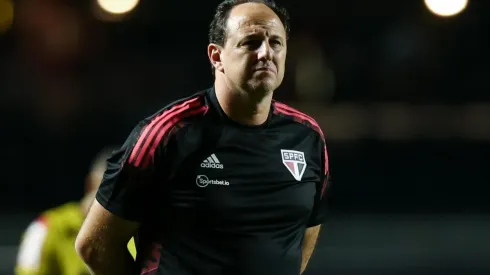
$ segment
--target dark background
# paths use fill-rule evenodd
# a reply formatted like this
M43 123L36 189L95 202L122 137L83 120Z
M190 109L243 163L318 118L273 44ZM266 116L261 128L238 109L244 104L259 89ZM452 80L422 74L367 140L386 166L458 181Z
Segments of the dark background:
M279 1L290 10L292 27L286 79L275 97L315 117L322 126L327 139L333 183L330 191L331 217L324 227L318 247L306 274L490 274L490 232L488 162L490 154L490 61L490 1L471 1L462 13L453 17L440 17L430 12L421 0L363 0L293 1ZM0 274L11 274L20 236L30 221L42 210L82 197L84 177L95 154L106 145L120 144L138 121L175 99L209 87L213 81L206 53L208 25L218 1L171 1L145 0L130 14L116 20L95 12L93 1L45 0L15 0L13 25L8 25L7 0L0 0L0 141L2 178L0 192Z

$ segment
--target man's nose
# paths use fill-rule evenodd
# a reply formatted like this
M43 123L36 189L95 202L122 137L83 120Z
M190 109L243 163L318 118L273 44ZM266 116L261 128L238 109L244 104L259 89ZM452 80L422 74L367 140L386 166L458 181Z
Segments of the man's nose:
M264 41L258 51L258 59L260 60L264 59L267 60L271 60L273 51L269 44L265 41Z

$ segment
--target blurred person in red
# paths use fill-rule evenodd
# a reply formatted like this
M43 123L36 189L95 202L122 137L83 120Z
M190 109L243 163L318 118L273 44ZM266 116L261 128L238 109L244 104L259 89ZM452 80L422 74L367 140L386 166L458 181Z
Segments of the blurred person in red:
M325 195L329 172L326 146L322 131L314 119L284 104L272 100L274 92L281 84L284 76L289 26L287 12L270 0L226 0L219 5L210 26L208 52L215 78L213 87L176 101L137 125L121 148L108 160L109 164L93 205L76 240L76 249L94 274L246 275L297 275L303 272L314 249L321 225L326 219ZM124 245L135 235L137 251L136 263L132 260Z
M45 211L35 220L29 225L23 236L17 257L15 272L18 275L74 275L89 274L89 271L84 263L78 256L73 246L76 236L89 209L95 197L95 193L102 179L103 174L106 168L106 160L110 155L113 150L105 149L96 157L86 178L86 195L79 201L69 202L62 205ZM130 240L127 246L131 254L135 257L135 251L134 240Z

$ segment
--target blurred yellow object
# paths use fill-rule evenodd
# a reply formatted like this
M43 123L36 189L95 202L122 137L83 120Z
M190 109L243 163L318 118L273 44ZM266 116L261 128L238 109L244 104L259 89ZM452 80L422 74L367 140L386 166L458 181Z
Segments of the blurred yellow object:
M81 210L81 206L79 202L70 202L48 210L44 212L34 221L29 226L23 235L21 244L19 248L15 270L15 275L51 275L55 274L64 275L73 275L90 274L85 264L77 254L75 248L75 241L76 237L85 217ZM134 239L131 239L127 247L134 259L136 256L136 250Z
M8 0L0 0L0 32L4 32L8 30L12 24L13 23L14 11L14 7L12 1Z

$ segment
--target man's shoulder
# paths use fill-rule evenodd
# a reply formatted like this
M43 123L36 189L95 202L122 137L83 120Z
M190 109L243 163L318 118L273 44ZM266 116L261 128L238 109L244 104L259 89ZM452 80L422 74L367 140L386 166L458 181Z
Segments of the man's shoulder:
M303 112L284 103L275 100L274 99L272 103L273 107L273 113L283 119L291 121L292 123L296 123L307 127L311 130L314 131L321 136L322 139L324 139L324 135L322 130L319 124L315 119Z
M30 222L26 229L24 234L24 238L31 236L45 236L49 230L51 230L57 225L56 220L57 215L59 212L60 205L43 211Z
M179 98L171 102L151 115L146 117L139 122L139 127L142 128L150 124L164 124L167 122L177 122L189 117L201 115L205 113L209 107L206 99L206 95L209 90L203 90L193 94L189 96Z
M194 121L195 118L203 117L208 113L209 107L206 94L209 90L205 90L196 93L190 96L181 98L172 102L152 115L140 121L133 130L122 147L131 149L121 152L123 156L122 160L129 158L129 162L138 167L148 165L161 145L166 146L171 137L180 129L190 121Z
M168 132L174 128L173 126L179 125L183 120L197 116L201 116L206 113L209 107L206 97L208 90L202 90L189 96L178 98L157 111L139 120L139 121L130 133L130 140L139 139L145 131L150 131L150 129L164 130Z
M33 222L43 225L49 228L52 228L60 225L65 226L69 224L78 223L83 220L83 217L81 211L79 202L68 202L63 204L46 210L41 213Z

